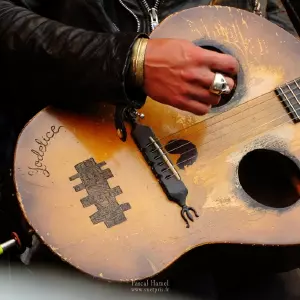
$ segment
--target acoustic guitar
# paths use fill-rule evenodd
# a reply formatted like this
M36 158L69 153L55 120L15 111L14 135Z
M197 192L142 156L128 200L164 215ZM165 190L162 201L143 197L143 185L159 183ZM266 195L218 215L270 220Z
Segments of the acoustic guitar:
M168 17L151 33L151 38L180 38L194 42L197 46L233 55L238 59L240 66L235 89L205 116L198 116L158 103L149 98L143 108L138 111L126 108L117 108L104 103L86 111L78 112L48 107L38 113L25 127L19 137L15 154L14 177L17 194L22 210L29 223L40 238L52 251L74 267L92 276L106 280L128 282L149 278L161 272L191 249L206 244L223 243L267 245L294 245L300 243L300 124L300 42L295 37L265 19L247 11L226 7L206 6L189 9ZM124 117L124 128L116 126L115 112Z

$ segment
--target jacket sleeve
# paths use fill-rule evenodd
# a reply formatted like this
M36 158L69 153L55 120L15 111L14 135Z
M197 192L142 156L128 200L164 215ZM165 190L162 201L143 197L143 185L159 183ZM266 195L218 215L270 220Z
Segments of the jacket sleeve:
M283 4L282 1L278 0L268 0L267 9L267 18L272 22L276 24L295 36L298 37L297 31L295 29L291 21Z
M56 21L41 16L23 7L17 5L8 0L0 0L0 89L7 94L23 98L18 100L29 103L43 99L46 105L63 101L70 102L104 101L115 104L128 104L137 108L141 107L145 100L145 95L141 92L135 94L131 93L130 100L126 92L125 83L130 61L129 59L132 47L136 39L141 36L137 33L100 33L67 26Z

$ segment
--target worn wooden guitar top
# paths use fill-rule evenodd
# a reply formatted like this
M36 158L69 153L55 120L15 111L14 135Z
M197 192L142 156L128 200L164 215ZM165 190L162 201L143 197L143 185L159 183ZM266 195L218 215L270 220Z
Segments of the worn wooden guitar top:
M88 114L64 111L48 107L36 115L25 127L19 138L15 154L14 176L19 202L28 221L39 236L54 252L71 265L92 276L114 281L124 281L137 280L152 276L160 272L192 248L210 243L236 243L274 245L300 244L299 168L300 148L300 128L298 122L300 111L300 41L277 26L251 13L233 8L204 6L187 10L167 18L152 34L152 38L170 37L188 39L200 46L213 47L237 57L241 66L234 95L226 104L212 109L211 113L200 117L166 106L148 99L146 105L139 111L146 116L140 123L151 128L188 191L186 203L198 213L188 229L180 213L182 208L167 197L131 136L128 124L128 140L124 143L117 137L113 118L114 108L108 105L100 104Z

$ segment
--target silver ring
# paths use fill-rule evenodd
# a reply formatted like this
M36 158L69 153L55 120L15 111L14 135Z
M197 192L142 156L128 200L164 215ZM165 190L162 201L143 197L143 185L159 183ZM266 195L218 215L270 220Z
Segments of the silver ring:
M230 93L230 89L228 83L227 84L225 77L221 74L216 72L214 80L210 88L210 92L211 92L218 95L224 94L228 94Z

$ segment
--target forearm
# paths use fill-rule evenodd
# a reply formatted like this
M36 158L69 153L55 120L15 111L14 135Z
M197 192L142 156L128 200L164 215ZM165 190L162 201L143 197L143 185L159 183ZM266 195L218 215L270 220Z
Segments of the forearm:
M84 101L108 101L114 103L124 102L139 106L142 99L128 99L125 92L125 76L130 64L131 51L135 41L139 35L135 33L118 33L114 34L94 32L68 26L40 16L24 8L15 5L9 1L0 0L0 75L5 84L4 88L15 86L19 88L24 88L24 96L42 92L44 96L52 97L63 95L66 100L75 97Z

